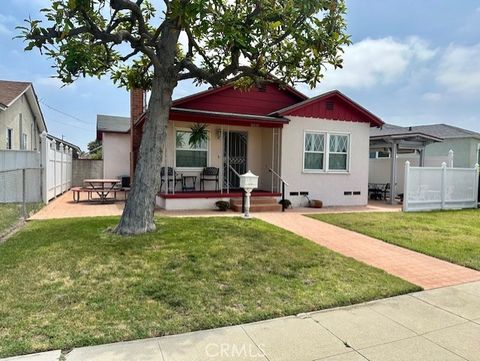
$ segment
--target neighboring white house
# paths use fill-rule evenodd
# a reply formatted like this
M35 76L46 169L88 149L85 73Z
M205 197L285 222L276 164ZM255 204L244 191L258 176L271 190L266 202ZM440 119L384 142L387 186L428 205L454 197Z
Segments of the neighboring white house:
M116 178L124 176L129 176L130 172L130 118L126 117L103 115L97 115L97 140L102 141L103 171L104 178Z
M386 124L380 129L372 129L371 132L372 139L379 136L387 137L392 134L421 134L432 137L439 138L439 140L425 145L423 156L424 160L423 165L428 166L439 167L444 162L449 164L449 151L453 150L453 166L457 168L473 168L475 164L480 162L480 134L469 130L446 124L437 124L406 127L402 127L390 124ZM377 149L370 152L369 179L369 183L390 183L391 171L391 161L389 149L379 150ZM416 166L420 165L421 154L417 151L397 154L397 193L402 193L404 185L404 176L405 162L408 160L412 166Z
M0 149L7 150L15 150L38 151L40 143L40 134L46 131L46 125L35 93L32 84L27 82L6 81L0 80Z
M81 151L77 146L48 134L46 124L42 113L32 84L28 82L8 81L0 80L0 202L20 202L24 200L28 202L35 202L46 201L70 188L72 156L73 158Z
M162 178L162 188L157 199L160 206L169 209L213 208L216 200L227 200L240 197L237 173L245 173L248 169L259 176L259 188L253 197L280 197L283 179L287 184L285 196L296 206L308 204L307 198L323 201L325 206L346 205L366 205L368 199L369 128L384 125L380 119L338 91L329 92L313 98L309 98L290 87L278 87L272 83L245 91L239 90L230 85L198 93L173 101L167 131L167 139L162 166L174 169L175 173L158 175ZM130 118L99 115L97 119L97 139L101 139L104 157L104 177L118 177L128 174L131 160L135 161L146 116L143 112L142 94L131 94L132 114ZM205 124L209 140L190 146L189 140L194 124ZM203 171L207 166L218 170L219 183L210 182L200 185Z

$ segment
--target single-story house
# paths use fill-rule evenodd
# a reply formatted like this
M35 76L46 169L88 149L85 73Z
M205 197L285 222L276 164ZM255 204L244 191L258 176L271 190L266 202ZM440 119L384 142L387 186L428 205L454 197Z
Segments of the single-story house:
M453 162L453 167L462 168L473 168L475 164L480 162L480 133L445 124L439 124L404 127L388 124L380 128L371 129L371 145L369 173L369 183L383 184L390 183L391 175L391 149L379 145L379 139L385 139L400 135L404 137L421 136L424 142L423 148L408 148L397 153L397 176L396 189L397 193L403 193L404 183L405 162L409 161L412 166L430 166L439 167L444 161L448 166ZM449 158L449 150L453 151L453 157Z
M190 209L213 208L215 201L240 197L238 175L250 170L259 177L259 188L253 196L280 197L282 181L288 184L286 196L295 206L308 204L308 198L322 201L325 206L365 205L368 201L369 136L371 127L379 127L384 124L382 120L337 90L309 98L291 87L281 87L271 82L248 90L240 90L231 85L215 88L175 100L171 107L167 138L163 159L159 160L163 166L162 185L157 200L158 205L167 209ZM146 114L144 92L135 88L131 93L131 114L129 119L124 117L97 116L97 138L103 141L104 177L117 177L131 173L128 168L134 168ZM205 124L209 139L193 145L188 144L194 124ZM218 176L218 182L200 182L205 167L210 167Z

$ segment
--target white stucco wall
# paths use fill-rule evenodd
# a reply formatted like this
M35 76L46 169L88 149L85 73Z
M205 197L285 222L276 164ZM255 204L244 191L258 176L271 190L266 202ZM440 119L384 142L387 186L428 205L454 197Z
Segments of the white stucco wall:
M283 128L282 134L282 175L289 184L287 188L287 196L294 206L305 205L307 200L302 196L289 196L290 192L308 192L310 199L322 200L325 206L354 205L367 205L369 154L369 138L370 124L342 121L335 121L315 118L297 117L292 116L288 125ZM350 134L349 172L333 172L308 173L303 171L304 131L332 132L345 133ZM344 192L360 192L360 195L344 195Z
M130 174L130 135L121 133L103 133L102 145L103 155L103 176L106 178L116 178Z
M40 133L34 118L34 115L28 102L26 95L24 94L13 103L10 107L5 110L0 110L0 149L6 149L6 129L9 128L13 129L12 150L20 150L20 144L21 134L25 133L27 136L26 150L39 150Z

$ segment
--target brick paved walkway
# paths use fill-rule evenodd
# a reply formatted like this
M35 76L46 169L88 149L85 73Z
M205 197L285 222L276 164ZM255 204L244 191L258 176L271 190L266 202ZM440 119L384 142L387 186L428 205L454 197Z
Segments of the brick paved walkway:
M290 231L332 250L383 270L424 288L429 289L454 285L480 280L480 272L444 261L400 247L357 233L344 229L295 213L267 213L263 214L257 213L255 217Z

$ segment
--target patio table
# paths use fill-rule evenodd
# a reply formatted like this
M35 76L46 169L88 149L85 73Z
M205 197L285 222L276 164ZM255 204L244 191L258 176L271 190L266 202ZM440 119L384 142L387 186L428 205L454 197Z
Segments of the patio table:
M182 191L195 191L196 189L196 182L197 176L187 175L183 175L182 178ZM191 183L191 185L188 185L188 181L192 182Z
M96 192L103 203L108 199L108 195L112 192L114 192L114 198L116 198L116 193L115 191L118 185L122 183L120 179L84 179L84 184L87 184L89 188Z

